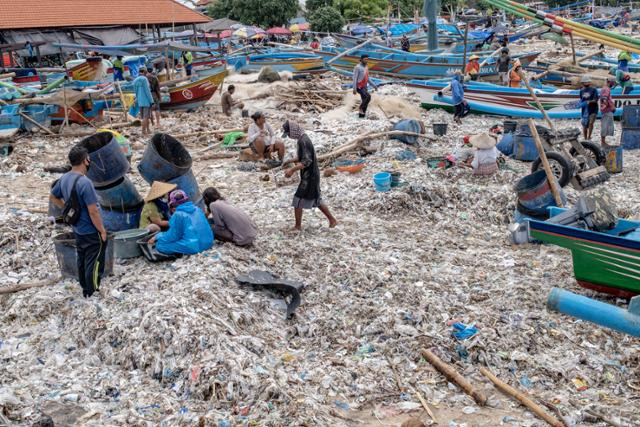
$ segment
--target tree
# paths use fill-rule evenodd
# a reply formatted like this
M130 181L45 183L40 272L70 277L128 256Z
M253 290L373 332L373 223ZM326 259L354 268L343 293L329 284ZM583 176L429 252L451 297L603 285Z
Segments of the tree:
M386 16L388 3L387 0L334 0L334 7L339 10L343 17L348 20L356 20Z
M309 17L317 10L323 7L328 6L332 6L332 0L307 0L305 4L307 15Z
M391 16L396 18L399 10L402 18L414 18L414 11L418 10L418 16L423 16L423 0L390 0L391 10Z
M340 32L345 23L344 19L338 10L330 6L325 6L318 9L310 16L309 21L311 25L311 30L315 32L331 33L332 32Z
M245 24L259 26L265 28L285 25L289 20L295 16L298 10L298 4L297 0L218 0L214 5L209 8L209 13L212 18L228 18L239 21Z

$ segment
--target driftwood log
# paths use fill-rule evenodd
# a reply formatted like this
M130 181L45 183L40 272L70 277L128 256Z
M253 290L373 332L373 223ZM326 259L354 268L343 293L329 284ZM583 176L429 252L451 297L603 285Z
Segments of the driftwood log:
M422 352L423 357L430 363L449 380L459 386L465 393L469 395L481 406L485 406L488 398L481 392L475 389L473 385L461 375L451 366L443 361L437 356L427 349L423 349Z
M7 294L15 293L24 290L28 289L48 286L57 283L60 279L60 277L56 277L51 279L40 282L32 283L21 284L3 287L0 287L0 295Z

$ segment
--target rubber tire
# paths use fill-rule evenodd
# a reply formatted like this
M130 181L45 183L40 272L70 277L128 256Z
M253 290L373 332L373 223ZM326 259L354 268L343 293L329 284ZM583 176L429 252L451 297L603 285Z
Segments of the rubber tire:
M606 161L606 157L604 152L598 144L588 141L584 141L581 143L585 150L592 152L592 157L596 162L598 166L604 165ZM573 148L571 148L570 153L572 156L576 156L579 153Z
M568 185L573 177L573 163L566 159L562 154L555 152L549 151L545 151L546 155L549 161L554 161L559 164L562 169L562 174L558 181L559 184L562 188ZM541 159L539 158L533 162L531 169L532 172L535 172L543 168Z

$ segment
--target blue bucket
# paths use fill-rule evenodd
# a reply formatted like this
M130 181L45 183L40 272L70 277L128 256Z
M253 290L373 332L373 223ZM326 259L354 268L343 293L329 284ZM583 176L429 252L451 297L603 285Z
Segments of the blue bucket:
M101 210L101 214L104 226L109 232L114 232L138 228L140 219L142 207L127 211L103 209Z
M189 153L179 141L167 134L158 133L154 135L149 143L138 166L138 169L142 177L150 184L154 181L170 182L172 180L183 176L191 169L192 163L192 159Z
M518 198L518 208L523 214L534 217L543 218L548 218L547 207L556 206L555 200L551 191L550 186L546 174L544 170L539 170L519 180L515 187ZM561 188L557 184L562 202L566 205L566 196Z
M122 211L127 210L141 206L143 203L143 199L132 182L125 176L108 187L97 187L96 191L98 198L101 207L109 209L118 209Z
M386 192L390 191L391 187L391 174L388 172L381 172L376 174L373 178L375 190L379 192Z
M85 147L89 152L91 162L91 166L87 173L87 177L93 182L96 187L102 187L107 186L119 180L129 171L130 167L129 163L121 149L119 144L114 136L110 133L97 133L80 141L79 145Z

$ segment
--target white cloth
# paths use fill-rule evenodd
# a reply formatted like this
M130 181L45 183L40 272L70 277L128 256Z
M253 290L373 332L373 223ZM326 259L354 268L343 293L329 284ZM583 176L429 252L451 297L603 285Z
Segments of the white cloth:
M273 130L269 124L265 123L264 125L264 129L260 129L254 122L249 126L248 133L248 142L250 143L254 142L257 138L262 137L266 146L269 146L275 143L275 134Z
M477 169L479 165L484 164L496 163L499 153L495 146L490 149L476 150L474 158L472 162L472 168Z

